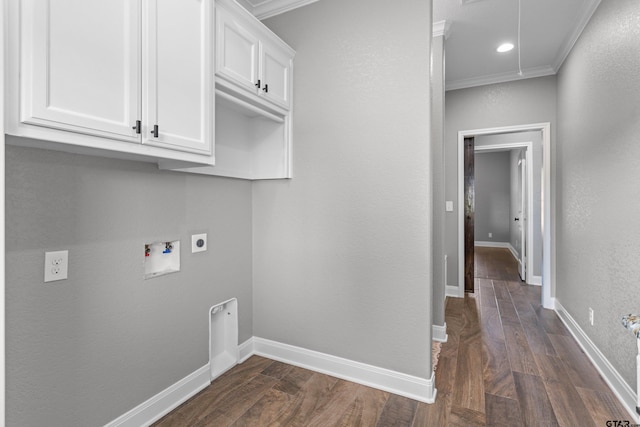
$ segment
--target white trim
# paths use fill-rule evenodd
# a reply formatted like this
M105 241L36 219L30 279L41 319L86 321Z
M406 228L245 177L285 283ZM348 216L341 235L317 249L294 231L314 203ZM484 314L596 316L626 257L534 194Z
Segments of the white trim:
M427 403L434 403L436 398L435 379L433 371L430 378L426 379L330 355L257 337L253 337L253 342L255 350L255 354L275 360L371 387Z
M533 275L529 277L529 282L527 283L531 285L542 286L542 276L533 276Z
M484 241L474 241L474 246L479 247L501 248L509 249L510 245L510 243L506 242Z
M447 328L446 323L445 321L444 325L432 325L432 340L435 341L439 342L443 342L443 343L448 341L448 336L446 332Z
M468 88L492 84L504 83L506 82L526 79L547 76L556 74L556 70L549 66L542 66L523 69L523 76L518 75L516 70L510 72L456 80L446 82L446 91Z
M609 386L636 423L640 422L640 418L636 412L636 402L637 396L635 391L631 388L608 360L591 340L569 313L558 300L555 300L555 310L559 317L571 333L582 349L605 381Z
M302 7L315 2L319 0L247 0L242 2L243 6L250 4L251 7L246 8L257 18L261 20L287 12L297 8Z
M448 286L448 284L445 288L445 296L448 297L460 298L464 297L464 287L460 288L459 286Z
M513 257L518 261L519 261L519 255L517 250L509 243L508 248L510 251Z
M601 1L602 0L588 0L586 6L579 8L583 12L578 23L574 28L571 34L560 48L552 66L557 72L561 67L570 52L585 28Z
M451 25L451 21L442 20L437 22L433 23L432 30L432 38L443 36L445 40L449 37L450 33Z
M252 356L254 353L254 346L253 337L251 337L240 345L239 346L238 350L239 356L239 362L237 363L242 363Z
M105 427L133 427L148 426L155 422L184 402L209 385L210 366L207 364L154 396L116 419L105 425Z
M518 132L523 131L534 131L538 130L542 132L543 160L542 165L544 172L543 185L544 183L543 193L544 197L543 206L542 220L545 225L543 238L542 295L542 305L546 308L552 308L552 291L554 284L551 275L551 265L553 258L551 254L552 241L551 229L552 225L551 216L551 205L553 201L551 197L551 159L550 122L542 123L508 126L491 128L467 130L458 132L458 172L457 176L458 180L458 293L464 292L464 213L463 209L464 203L464 137ZM491 149L495 150L498 145L493 146L482 146L484 150ZM529 203L529 218L532 218L532 203ZM446 295L457 296L450 292L447 286ZM531 220L530 224L529 235L533 236ZM515 144L501 144L502 147L511 146ZM528 164L534 163L527 159ZM528 168L532 174L532 168ZM533 150L527 150L528 153Z
M429 380L386 369L310 350L256 337L251 337L237 347L241 364L254 355L261 356L371 387L427 403L434 403L436 398L435 377L433 371ZM210 366L207 364L104 426L106 427L135 427L151 425L202 390L210 384ZM446 325L442 326L433 325L434 341L447 342Z
M5 281L5 126L4 122L5 114L5 90L4 86L5 78L5 10L8 2L2 1L0 4L0 226L0 237L1 241L0 246L0 390L3 397L6 391L5 380ZM4 426L5 420L5 397L0 398L0 426Z

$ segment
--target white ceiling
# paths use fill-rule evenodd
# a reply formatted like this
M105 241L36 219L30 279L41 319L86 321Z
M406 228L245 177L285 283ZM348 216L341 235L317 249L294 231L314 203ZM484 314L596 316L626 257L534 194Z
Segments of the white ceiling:
M557 72L601 0L433 0L433 12L434 32L444 30L446 21L447 37L445 42L446 64L446 88L449 90L554 74ZM315 2L319 0L237 0L260 20ZM523 75L519 76L518 53L518 2L521 10L520 63ZM517 46L511 52L500 54L496 52L497 46L504 42L510 42Z
M449 31L445 43L446 67L446 86L447 90L555 74L558 70L601 0L521 0L521 43L520 56L523 75L519 76L517 40L518 36L518 0L433 0L433 22L446 21ZM508 53L498 54L496 49L502 42L511 42L517 47Z

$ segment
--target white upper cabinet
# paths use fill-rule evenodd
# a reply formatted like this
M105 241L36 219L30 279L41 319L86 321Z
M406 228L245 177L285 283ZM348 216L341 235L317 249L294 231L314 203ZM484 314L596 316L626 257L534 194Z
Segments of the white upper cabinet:
M94 1L80 0L23 0L21 4L21 73L20 120L25 123L134 142L139 139L132 127L140 116L140 9L136 3L129 0Z
M261 88L263 96L286 109L290 108L291 103L290 98L290 86L292 66L292 58L289 53L267 42L262 42L260 48L260 73L261 78L264 83Z
M216 49L215 80L216 92L215 165L189 167L174 161L159 162L160 168L195 173L254 180L292 178L292 121L293 59L296 53L264 25L234 0L216 0Z
M259 40L257 35L251 31L250 23L241 17L236 16L223 7L218 7L216 13L216 73L226 79L251 93L255 93L258 86L258 76Z
M181 150L210 154L213 129L212 122L214 116L213 103L213 53L213 33L212 22L208 19L212 14L212 6L210 0L145 0L146 6L145 22L143 34L144 46L143 74L146 78L143 107L143 128L147 128L143 135L143 142L152 145Z
M46 148L83 152L88 148L119 152L149 159L170 159L203 164L213 164L214 117L214 0L9 0L9 66L7 81L7 133L43 141L56 141L59 145L41 145Z
M216 49L216 74L218 83L228 90L237 91L246 96L250 95L254 99L265 99L287 111L291 106L291 91L293 60L295 52L252 15L232 0L216 0L216 9L217 44Z

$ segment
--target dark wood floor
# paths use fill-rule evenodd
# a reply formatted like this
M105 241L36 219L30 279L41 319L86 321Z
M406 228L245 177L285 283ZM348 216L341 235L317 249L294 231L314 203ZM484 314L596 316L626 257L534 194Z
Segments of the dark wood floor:
M476 293L462 298L447 299L446 310L448 342L443 344L436 373L437 400L430 405L271 360L255 356L216 379L211 385L158 422L156 426L386 426L605 426L607 420L631 420L554 312L540 307L540 287L523 285L518 279L516 263L506 249L476 248Z

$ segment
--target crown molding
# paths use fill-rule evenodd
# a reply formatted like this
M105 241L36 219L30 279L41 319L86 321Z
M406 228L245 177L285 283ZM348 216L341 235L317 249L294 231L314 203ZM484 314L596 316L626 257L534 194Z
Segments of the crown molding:
M502 83L512 81L546 76L556 74L556 70L549 66L544 66L538 67L523 69L523 75L519 76L515 71L506 73L502 73L474 78L457 80L448 82L446 82L446 91L461 89L492 84Z
M432 36L435 37L443 36L445 40L449 37L450 33L451 25L451 21L448 21L444 20L442 21L435 22L433 23L432 32Z
M601 0L587 0L587 4L581 9L582 13L578 24L565 42L561 47L554 61L551 66L557 72L559 70L588 23L597 8L601 2Z
M236 0L257 18L261 20L287 12L297 8L302 7L315 2L319 0Z

